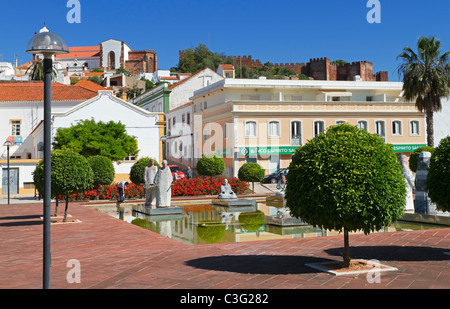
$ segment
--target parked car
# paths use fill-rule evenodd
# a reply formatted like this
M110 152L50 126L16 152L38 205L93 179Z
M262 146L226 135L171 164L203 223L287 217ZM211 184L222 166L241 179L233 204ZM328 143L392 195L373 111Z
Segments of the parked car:
M172 173L172 178L173 176L174 180L183 179L185 178L185 174L181 171L179 167L175 165L168 165Z
M268 175L263 178L262 183L272 183L274 184L278 182L278 180L280 180L282 175L287 175L288 171L288 168L282 168Z

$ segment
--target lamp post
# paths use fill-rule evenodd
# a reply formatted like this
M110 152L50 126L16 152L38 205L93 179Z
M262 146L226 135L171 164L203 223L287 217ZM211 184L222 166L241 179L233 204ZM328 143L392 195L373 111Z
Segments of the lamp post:
M37 35L36 35L29 41L26 52L32 54L42 54L44 57L43 63L44 81L44 180L43 211L44 222L43 231L43 289L50 289L50 266L51 262L50 241L50 234L51 178L51 82L53 65L52 62L52 55L57 54L68 53L69 51L66 42L58 35L51 32L44 26Z
M10 203L10 158L9 154L10 146L11 146L14 144L10 141L8 140L2 145L7 147L7 174L8 188L7 186L8 206Z

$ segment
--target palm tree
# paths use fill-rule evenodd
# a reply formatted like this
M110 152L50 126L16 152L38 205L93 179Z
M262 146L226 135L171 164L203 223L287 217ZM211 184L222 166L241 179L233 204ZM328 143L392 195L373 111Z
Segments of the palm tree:
M43 62L42 60L38 58L39 59L34 60L32 65L27 69L26 73L30 73L30 79L33 80L38 80L43 81L44 79ZM53 66L52 71L52 81L56 80L57 73L55 68Z
M450 52L441 53L441 42L434 37L419 37L417 44L417 54L408 46L404 48L402 53L396 59L402 58L403 62L398 68L399 75L403 75L403 97L408 101L415 101L417 109L426 114L427 136L427 146L434 147L433 113L442 109L441 99L450 97L450 65L449 60Z

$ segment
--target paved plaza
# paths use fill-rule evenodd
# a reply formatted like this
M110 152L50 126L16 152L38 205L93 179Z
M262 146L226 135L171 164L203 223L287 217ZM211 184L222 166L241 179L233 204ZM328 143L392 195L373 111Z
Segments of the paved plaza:
M54 224L51 228L51 247L52 253L51 288L56 289L247 289L257 290L278 289L450 289L450 256L446 254L450 249L450 228L400 232L377 233L368 235L350 235L351 258L376 259L383 264L396 267L398 271L382 272L378 283L369 283L366 274L335 276L305 266L305 264L331 260L341 260L343 236L335 236L189 246L74 202L69 205L69 213L81 223ZM0 204L0 289L42 289L42 203ZM80 283L69 283L68 274L71 269L70 260L80 261ZM63 213L63 204L58 212Z

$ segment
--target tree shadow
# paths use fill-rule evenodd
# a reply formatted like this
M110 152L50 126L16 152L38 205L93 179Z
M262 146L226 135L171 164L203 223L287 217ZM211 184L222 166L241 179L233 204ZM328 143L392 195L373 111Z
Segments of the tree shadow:
M304 265L308 263L314 263L330 261L329 259L326 259L314 257L298 256L274 255L227 255L225 256L216 256L206 257L190 260L185 262L186 265L200 269L231 272L247 274L268 274L272 275L295 274L314 273L321 272Z
M34 219L42 217L42 215L24 215L22 216L14 216L0 217L0 220L21 220L30 219Z
M12 226L27 226L38 225L42 225L43 223L43 221L41 220L39 221L22 221L12 222L0 223L0 226L7 226L5 227Z
M354 247L350 246L350 255L352 259L374 259L388 261L432 261L449 260L448 256L444 255L444 252L448 252L449 248L438 248L414 246L378 246L356 246ZM339 248L332 248L324 250L328 254L341 257L345 248L341 247Z

